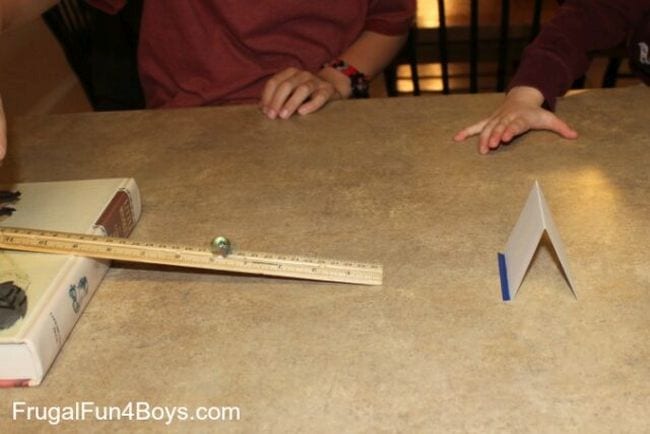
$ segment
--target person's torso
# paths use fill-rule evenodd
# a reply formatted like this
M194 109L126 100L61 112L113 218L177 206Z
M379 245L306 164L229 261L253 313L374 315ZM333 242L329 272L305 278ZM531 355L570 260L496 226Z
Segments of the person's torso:
M257 0L213 0L189 1L167 0L145 0L140 35L139 58L140 76L149 107L178 106L191 106L211 104L248 102L258 100L267 78L280 71L291 66L315 72L325 63L335 58L360 35L368 9L368 0L336 0L324 1L302 0L276 0L272 2Z

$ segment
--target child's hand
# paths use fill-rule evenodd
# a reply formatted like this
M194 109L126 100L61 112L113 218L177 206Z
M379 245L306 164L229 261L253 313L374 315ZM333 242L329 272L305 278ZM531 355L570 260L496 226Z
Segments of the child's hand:
M549 130L557 133L563 137L569 139L576 139L579 134L551 112L541 108L544 99L543 95L535 88L522 86L511 89L502 105L489 117L458 132L453 139L457 141L462 141L469 137L480 134L478 150L482 154L486 154L492 149L498 148L501 143L508 143L515 137L533 129Z
M330 81L307 71L294 68L288 68L272 76L267 82L263 91L260 106L265 115L272 119L279 117L286 120L296 112L302 115L311 113L319 109L331 100L343 98L341 94Z
M6 138L6 124L1 95L0 96L0 164L1 164L6 152L7 139Z

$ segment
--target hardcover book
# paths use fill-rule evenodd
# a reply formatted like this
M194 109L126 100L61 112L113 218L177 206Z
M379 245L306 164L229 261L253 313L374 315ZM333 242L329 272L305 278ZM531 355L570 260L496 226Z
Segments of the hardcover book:
M78 256L9 251L0 251L0 387L30 386L39 385L108 269L109 261ZM0 226L26 228L125 237L132 231L141 213L141 203L138 187L132 178L29 183L0 185L0 190L20 193L0 217Z

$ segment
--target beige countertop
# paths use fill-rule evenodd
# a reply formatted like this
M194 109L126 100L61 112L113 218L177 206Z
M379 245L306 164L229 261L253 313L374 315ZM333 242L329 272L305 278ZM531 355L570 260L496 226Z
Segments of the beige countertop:
M243 249L332 257L384 264L384 285L376 288L115 263L40 387L0 390L0 432L49 431L47 421L11 420L12 401L37 406L66 406L89 400L100 406L123 406L140 401L152 406L238 406L240 421L163 421L61 422L65 431L218 432L648 432L650 425L647 409L650 398L650 176L650 88L637 87L591 91L561 100L557 112L582 134L575 142L537 131L485 157L477 154L474 141L460 145L450 139L458 129L488 113L503 96L491 95L382 99L334 103L318 114L286 121L268 121L254 107L238 107L26 117L10 125L10 155L0 170L0 181L34 181L131 176L137 179L143 198L143 215L131 238L183 244L203 244L222 233ZM541 246L514 302L501 302L497 259L535 180L539 181L565 245L579 296L575 300L546 244Z

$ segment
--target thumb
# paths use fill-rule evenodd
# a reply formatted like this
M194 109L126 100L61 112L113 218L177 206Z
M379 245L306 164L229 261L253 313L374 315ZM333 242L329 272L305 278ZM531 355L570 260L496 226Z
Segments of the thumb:
M574 139L578 137L578 133L562 120L552 113L548 112L547 119L544 120L544 128L555 132L561 136L568 139Z

